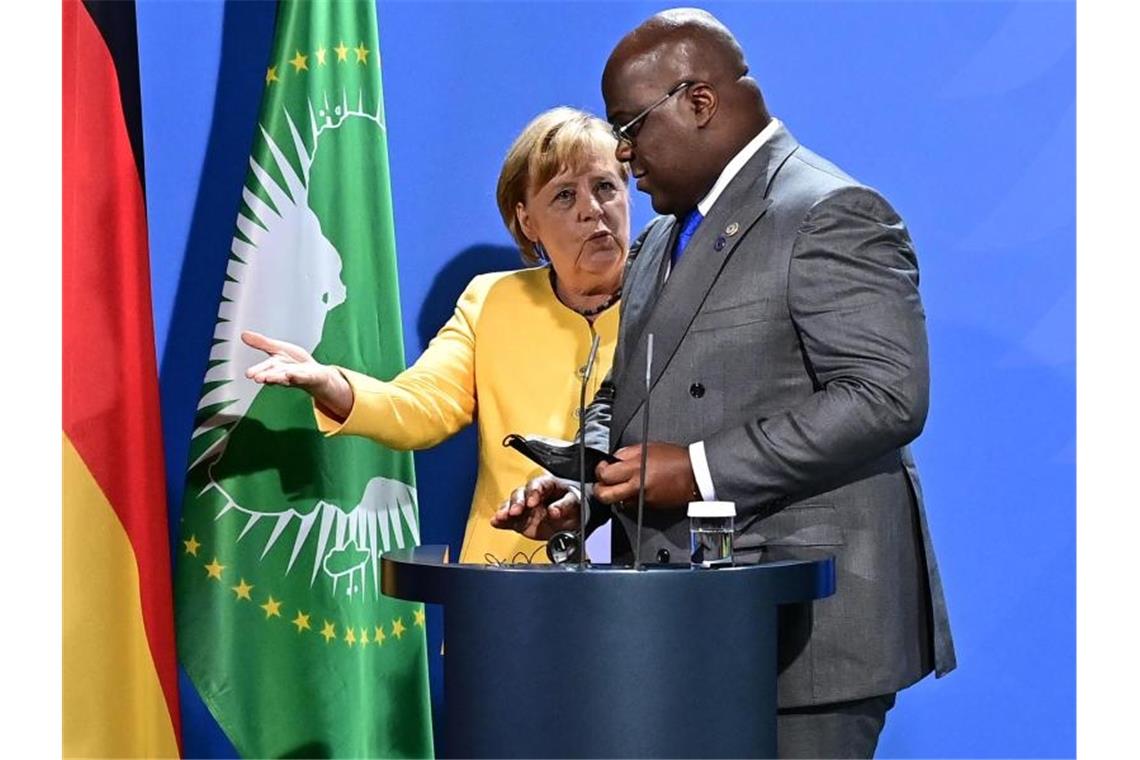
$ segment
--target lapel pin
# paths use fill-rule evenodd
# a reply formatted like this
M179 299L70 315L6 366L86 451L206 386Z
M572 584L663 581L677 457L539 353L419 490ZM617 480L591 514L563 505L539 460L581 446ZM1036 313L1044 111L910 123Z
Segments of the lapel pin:
M725 234L730 237L736 234L739 230L739 224L735 222L731 222L725 230Z

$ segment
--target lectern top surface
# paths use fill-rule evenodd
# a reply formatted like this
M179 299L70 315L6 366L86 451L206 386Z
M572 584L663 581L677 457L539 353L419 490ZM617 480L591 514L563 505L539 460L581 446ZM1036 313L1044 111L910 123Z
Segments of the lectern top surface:
M385 594L403 599L444 603L449 599L478 595L484 598L501 594L526 594L536 591L564 593L583 591L587 588L680 594L731 593L766 596L777 604L821 598L833 594L835 582L834 556L820 551L783 547L748 552L731 567L692 568L687 564L646 564L640 571L625 565L599 564L580 568L576 565L500 565L448 564L446 546L425 546L387 552L381 556L381 587Z
M678 571L707 572L728 572L756 566L775 566L788 564L826 562L832 558L832 554L816 549L797 547L778 546L749 550L736 555L734 565L729 567L707 568L693 568L687 563L668 563L646 562L640 572ZM385 552L384 556L398 562L409 562L417 564L440 565L492 571L517 570L548 572L582 572L577 563L558 565L531 563L450 563L447 558L447 546L428 545ZM586 562L585 572L635 572L630 564Z

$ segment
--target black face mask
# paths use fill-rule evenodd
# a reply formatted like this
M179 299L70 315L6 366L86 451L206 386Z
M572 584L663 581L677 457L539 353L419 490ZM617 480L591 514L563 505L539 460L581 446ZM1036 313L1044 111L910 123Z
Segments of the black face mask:
M534 438L525 438L516 434L510 434L503 440L503 446L515 449L556 477L575 481L579 480L581 464L577 442L564 445L558 445ZM619 461L616 457L591 447L585 447L585 482L590 483L596 482L595 470L598 464L603 461L614 463Z

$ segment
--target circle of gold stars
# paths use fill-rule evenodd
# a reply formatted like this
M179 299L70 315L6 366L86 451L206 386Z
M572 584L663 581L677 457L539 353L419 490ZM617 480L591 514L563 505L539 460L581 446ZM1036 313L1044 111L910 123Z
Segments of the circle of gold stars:
M268 86L282 81L282 77L288 75L298 76L304 73L329 65L330 61L334 64L359 65L367 65L374 51L365 46L362 40L354 47L348 47L342 38L335 47L328 48L323 45L307 52L295 48L292 57L266 68L265 83ZM372 58L379 64L379 53ZM328 57L330 52L335 53L335 58Z
M395 618L386 624L350 625L322 618L320 631L316 629L310 613L296 608L294 617L287 621L294 626L298 635L304 635L308 632L320 637L326 645L340 644L352 648L359 647L362 651L370 646L381 647L392 638L400 641L408 630L403 616ZM268 593L256 596L262 603L256 603L253 591L258 587L240 576L236 585L228 585L233 583L232 576L227 580L225 576L228 567L214 555L208 563L198 554L203 545L194 535L183 541L185 555L201 560L208 581L216 581L231 592L236 603L249 602L256 605L264 614L264 620L269 621L276 618L284 621L285 602ZM422 604L413 609L412 627L426 628L426 615Z

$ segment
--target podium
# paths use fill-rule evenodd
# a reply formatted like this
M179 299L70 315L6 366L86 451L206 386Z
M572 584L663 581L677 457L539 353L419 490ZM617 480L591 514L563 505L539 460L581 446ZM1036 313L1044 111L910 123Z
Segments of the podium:
M835 591L834 559L827 554L762 552L746 564L714 569L692 569L687 565L647 565L640 572L624 566L499 566L447 564L442 545L390 551L381 556L383 593L396 598L444 605L444 752L459 757L772 757L776 755L777 606L824 598Z

